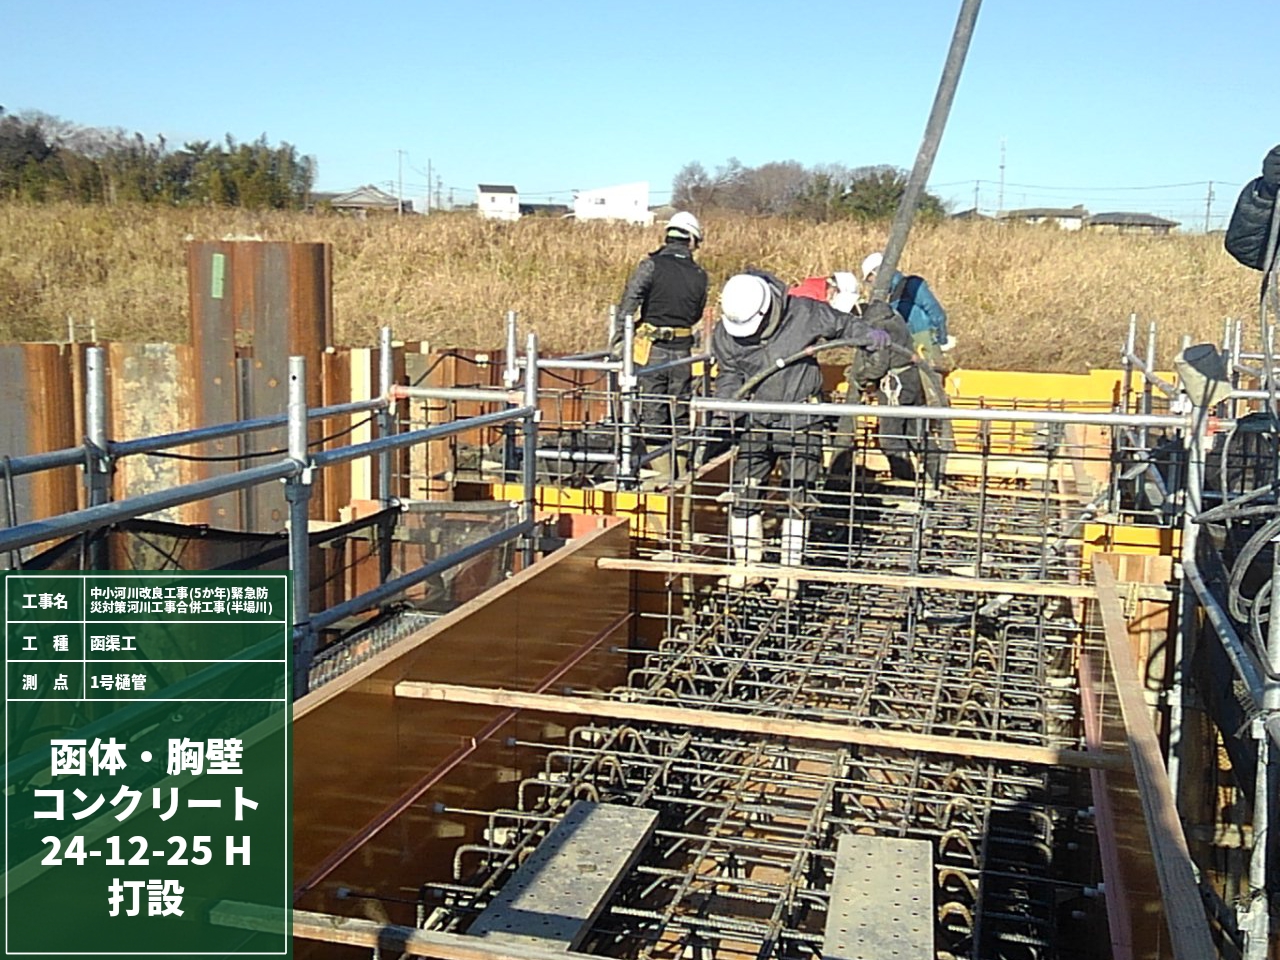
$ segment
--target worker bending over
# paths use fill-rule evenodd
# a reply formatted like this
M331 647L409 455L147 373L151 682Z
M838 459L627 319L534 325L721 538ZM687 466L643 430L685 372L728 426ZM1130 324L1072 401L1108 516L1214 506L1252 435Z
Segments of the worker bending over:
M718 368L716 395L722 399L746 399L768 403L799 403L820 400L823 376L815 357L796 355L821 340L847 340L851 345L869 351L882 351L890 343L890 334L816 299L789 295L785 284L769 274L754 271L731 276L721 291L721 317L712 334L711 351ZM761 412L719 419L719 424L735 433L738 449L732 472L733 500L730 515L730 555L735 564L756 565L762 561L764 547L761 487L780 460L788 510L782 525L780 560L784 566L800 566L808 533L809 491L817 479L821 468L823 417ZM772 594L779 599L793 599L799 591L794 578L781 577ZM759 580L736 574L729 578L729 586L741 589Z

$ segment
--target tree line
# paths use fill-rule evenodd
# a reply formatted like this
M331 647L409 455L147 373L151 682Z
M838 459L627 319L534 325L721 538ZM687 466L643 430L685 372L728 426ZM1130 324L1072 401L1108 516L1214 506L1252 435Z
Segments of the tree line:
M733 157L710 173L700 162L689 162L673 177L672 205L698 213L722 210L758 215L793 216L821 222L844 219L872 221L890 219L906 189L907 173L895 167L884 165L851 168L838 164L825 164L807 168L795 161L772 162L750 168ZM941 218L947 214L941 199L925 191L916 211L923 218Z
M36 201L68 200L77 202L113 204L127 202L237 206L249 208L297 209L305 206L316 177L316 161L286 142L271 146L264 134L252 143L238 142L228 133L222 142L192 141L172 150L162 135L151 141L139 133L130 134L119 128L82 127L38 112L8 114L0 106L0 199Z

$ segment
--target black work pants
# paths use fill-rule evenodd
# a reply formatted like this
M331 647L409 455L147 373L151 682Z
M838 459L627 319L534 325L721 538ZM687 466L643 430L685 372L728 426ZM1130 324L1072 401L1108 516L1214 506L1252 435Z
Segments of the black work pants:
M691 393L691 365L686 363L664 369L653 370L676 360L688 358L691 353L691 344L674 345L661 341L654 341L647 364L637 369L637 388L640 395L638 421L640 434L651 446L660 446L671 442L674 427L687 424L689 419L688 403Z
M750 516L762 511L766 496L766 483L775 466L781 463L781 490L785 495L790 515L800 517L812 505L809 496L820 475L825 421L815 417L793 416L763 423L750 421L739 435L732 471L733 502L732 513L737 516Z

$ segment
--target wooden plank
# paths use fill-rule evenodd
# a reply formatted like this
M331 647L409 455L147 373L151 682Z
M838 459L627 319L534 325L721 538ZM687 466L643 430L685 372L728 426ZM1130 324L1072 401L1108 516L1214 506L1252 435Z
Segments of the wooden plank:
M965 757L982 757L1009 762L1081 768L1119 768L1127 765L1123 754L1088 752L996 741L867 728L863 726L728 713L721 711L546 694L421 681L404 680L394 684L395 697L520 709L560 714L716 730L759 736L797 739L846 745L851 744L911 752L922 752Z
M947 576L929 576L898 574L882 574L856 571L786 568L771 564L746 565L721 562L662 561L615 558L602 558L596 562L599 569L713 576L735 574L751 577L773 578L784 574L800 581L877 586L893 589L918 588L1020 596L1089 599L1096 595L1093 586L1045 582L1015 581Z
M578 800L518 868L467 930L468 935L490 941L517 945L552 946L570 950L577 948L651 838L659 815L656 810Z
M1128 738L1129 751L1161 889L1164 913L1169 935L1168 944L1173 960L1192 960L1216 955L1187 845L1137 671L1124 614L1116 590L1115 578L1107 563L1094 558L1093 573L1098 589L1098 604L1104 627L1108 654Z
M933 913L933 846L931 841L866 835L846 834L839 837L821 955L824 960L881 960L887 956L907 960L934 960Z
M494 942L465 935L422 930L411 926L295 909L291 914L277 908L247 902L219 901L209 909L208 915L211 925L276 934L292 919L292 933L295 938L351 947L376 948L392 955L431 957L441 960L600 960L596 956L550 947Z

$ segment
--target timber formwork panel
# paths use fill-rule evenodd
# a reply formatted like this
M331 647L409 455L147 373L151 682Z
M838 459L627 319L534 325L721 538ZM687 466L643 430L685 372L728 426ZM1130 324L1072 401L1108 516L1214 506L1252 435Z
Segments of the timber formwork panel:
M594 563L598 557L626 554L629 544L625 527L615 523L583 537L474 602L467 604L295 704L295 861L298 907L332 909L339 885L358 890L396 890L411 898L426 876L446 877L450 869L448 851L474 833L469 823L436 815L432 802L509 804L527 765L514 739L553 740L565 734L558 722L524 715L516 728L513 712L409 701L394 697L394 684L405 679L469 678L473 682L530 689L608 689L623 678L629 589L626 573L601 576ZM413 913L393 904L388 909L403 922L412 922Z

